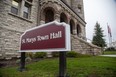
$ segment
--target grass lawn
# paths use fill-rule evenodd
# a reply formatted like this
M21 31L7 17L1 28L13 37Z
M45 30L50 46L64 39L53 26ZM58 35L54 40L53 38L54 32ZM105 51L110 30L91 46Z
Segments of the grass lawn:
M95 56L96 57L92 57L76 58L68 58L67 61L67 72L69 76L70 74L70 77L116 77L116 58L107 57L103 57ZM26 65L27 71L23 72L21 72L17 71L18 67L1 68L0 69L0 77L57 77L58 73L59 63L58 58L54 58L56 59L48 59L42 60L38 62L36 62Z
M116 51L104 51L104 55L116 55Z

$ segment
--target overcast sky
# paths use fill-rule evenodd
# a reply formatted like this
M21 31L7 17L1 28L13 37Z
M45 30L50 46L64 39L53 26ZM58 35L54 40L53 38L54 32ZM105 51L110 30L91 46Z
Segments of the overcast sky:
M100 25L104 31L104 35L107 35L105 36L106 42L109 42L108 39L107 22L109 24L111 29L112 35L112 39L116 41L116 0L83 0L84 2L84 6L85 20L87 22L86 27L86 37L92 40L93 35L94 31L94 27L97 21L99 21L97 22L101 24Z

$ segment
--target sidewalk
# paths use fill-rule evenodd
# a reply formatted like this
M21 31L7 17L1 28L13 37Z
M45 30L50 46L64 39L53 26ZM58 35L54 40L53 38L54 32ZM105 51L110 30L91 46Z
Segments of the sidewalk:
M112 57L116 57L116 55L99 55L102 56Z

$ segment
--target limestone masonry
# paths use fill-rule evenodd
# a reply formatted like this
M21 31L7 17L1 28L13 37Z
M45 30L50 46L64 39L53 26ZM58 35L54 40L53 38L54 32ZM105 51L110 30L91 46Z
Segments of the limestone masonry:
M20 36L24 31L39 25L47 23L55 20L59 22L64 22L70 25L71 37L71 45L72 51L78 52L83 54L87 54L96 55L101 54L101 48L98 47L87 42L86 39L86 31L85 33L86 24L84 16L83 0L0 0L0 59L4 59L3 58L9 59L13 57L20 57L20 53L18 53L19 47Z

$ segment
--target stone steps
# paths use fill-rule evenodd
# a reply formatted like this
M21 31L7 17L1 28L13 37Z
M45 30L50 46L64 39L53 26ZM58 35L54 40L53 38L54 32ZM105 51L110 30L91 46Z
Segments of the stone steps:
M97 55L101 54L101 48L97 46L87 42L87 41L84 40L74 35L71 36L72 42L72 50L80 53L85 54Z

